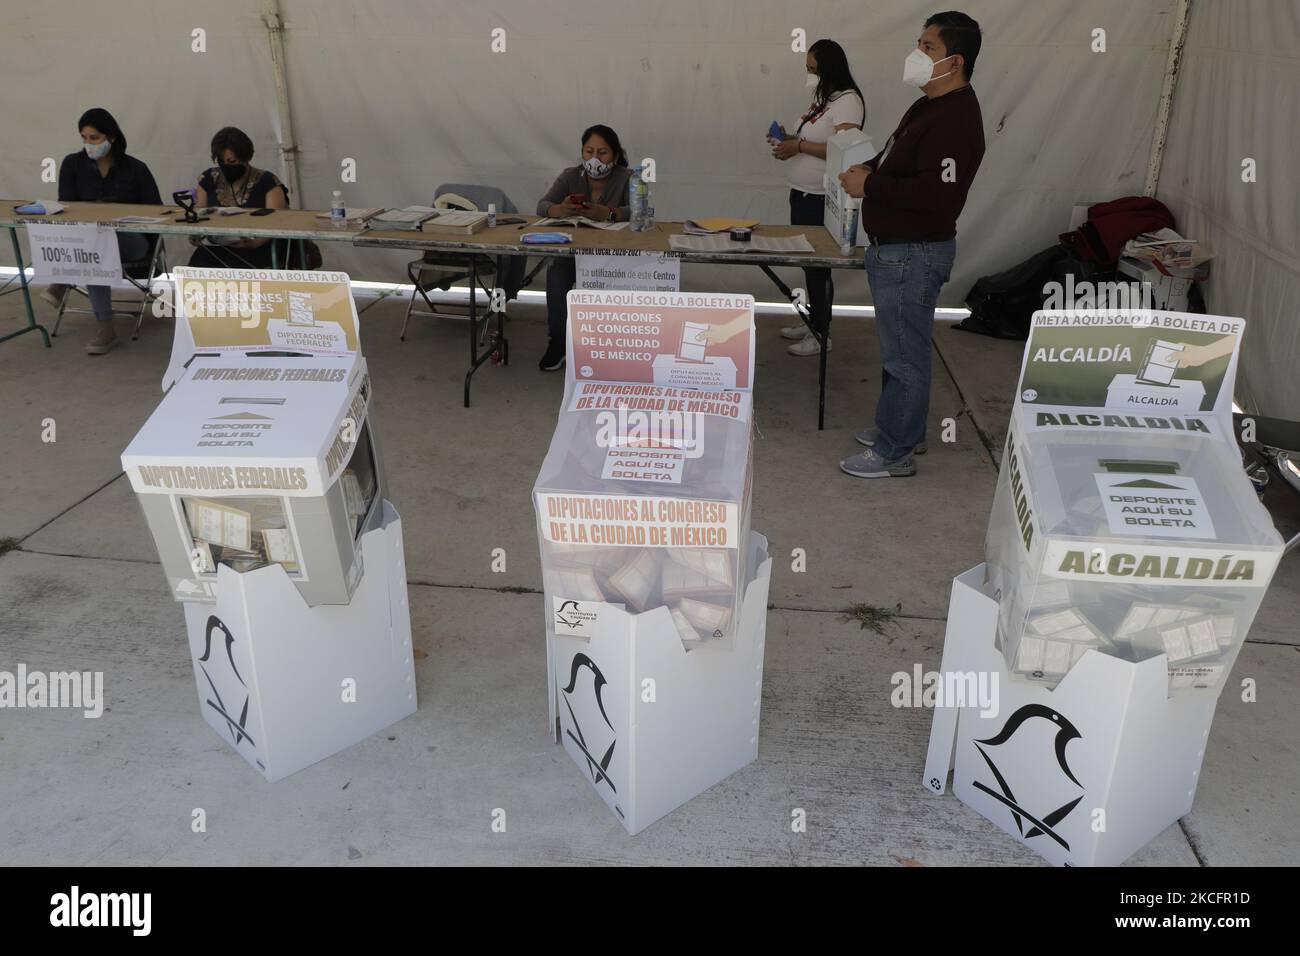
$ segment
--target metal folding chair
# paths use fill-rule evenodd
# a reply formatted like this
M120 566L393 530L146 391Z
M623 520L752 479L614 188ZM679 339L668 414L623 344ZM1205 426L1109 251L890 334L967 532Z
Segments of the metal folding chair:
M162 293L153 291L153 282L156 277L168 272L164 238L159 235L151 253L147 258L122 263L123 278L143 294L137 310L135 300L113 299L113 314L135 318L132 340L138 339L146 312L153 301L163 297ZM56 337L64 314L94 314L90 308L69 307L68 303L73 292L89 298L84 287L74 285L69 290L58 310L55 322L50 335ZM117 305L132 305L131 309L118 309Z
M496 280L505 291L507 301L517 296L518 290L530 280L531 276L525 278L526 259L522 257L492 257L477 253L427 252L420 258L407 263L407 273L413 287L400 332L400 339L404 341L410 318L415 315L439 318L469 319L476 310L467 307L465 312L447 310L454 307L432 301L429 294L435 290L448 291L456 283L469 279L476 305L479 288L487 295L489 316L492 311L492 285L488 280ZM518 213L517 209L507 195L499 188L470 184L442 184L435 190L434 205L445 194L454 194L468 200L474 208L469 211L485 211L489 203L495 203L499 214ZM489 325L485 322L480 347L489 335ZM417 308L421 299L427 309Z

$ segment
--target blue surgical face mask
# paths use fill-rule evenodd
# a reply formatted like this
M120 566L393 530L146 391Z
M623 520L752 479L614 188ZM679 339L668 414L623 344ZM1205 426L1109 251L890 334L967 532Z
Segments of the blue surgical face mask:
M96 160L105 156L110 152L112 145L110 141L105 140L97 144L85 144L84 149L89 158Z
M596 157L592 156L583 161L583 166L588 175L595 179L602 179L608 176L613 169L612 165L604 163Z

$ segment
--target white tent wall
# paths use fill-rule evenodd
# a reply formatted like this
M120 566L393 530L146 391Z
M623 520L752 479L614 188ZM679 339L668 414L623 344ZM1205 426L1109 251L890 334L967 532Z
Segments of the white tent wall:
M762 137L773 118L792 128L808 100L802 54L791 51L792 30L842 43L868 103L867 130L881 146L917 92L901 83L902 64L929 13L955 5L980 20L986 38L973 80L983 107L988 149L959 228L959 260L943 301L958 305L976 276L1003 269L1051 243L1067 227L1071 205L1141 192L1171 27L1173 0L1034 3L1006 0L960 3L746 0L441 0L282 0L289 85L303 191L293 204L323 209L337 187L351 206L427 202L441 181L497 184L528 212L562 167L576 162L582 128L603 121L617 129L634 158L654 156L660 174L654 203L659 218L746 214L770 222L788 222L787 186ZM0 0L0 52L11 80L0 91L8 133L0 147L0 194L24 198L53 195L54 186L40 181L41 162L77 148L76 118L89 105L107 106L124 126L133 153L150 164L165 198L205 168L210 135L222 125L238 125L255 140L258 164L280 173L274 84L261 0L209 4L185 0L56 0L37 7L22 0ZM333 244L324 249L329 264L368 278L399 279L406 255L360 251ZM683 277L684 286L776 294L756 269L691 266ZM837 302L867 302L866 281L860 272L839 274ZM344 158L356 160L357 182L339 181ZM505 29L506 53L491 53L492 30ZM1106 53L1092 53L1092 30L1106 30ZM206 53L192 52L192 30L206 30ZM173 240L173 259L190 251Z
M1194 0L1161 178L1156 195L1171 208L1183 233L1206 243L1218 253L1205 289L1208 311L1245 317L1247 324L1237 388L1238 403L1252 413L1300 421L1300 166L1296 125L1300 118L1300 3L1290 0ZM1243 181L1243 161L1255 160L1255 182Z

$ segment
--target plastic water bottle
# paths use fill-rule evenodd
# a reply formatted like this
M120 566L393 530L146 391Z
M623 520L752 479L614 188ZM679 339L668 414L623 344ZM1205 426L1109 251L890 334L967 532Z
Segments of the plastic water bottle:
M632 177L629 184L630 227L634 232L648 231L652 224L649 211L650 195L650 185L643 178L643 166L638 165L632 169Z
M852 255L852 250L856 243L857 230L861 204L861 199L844 194L843 198L841 219L840 251L842 256L847 257Z
M495 228L497 224L497 211L495 203L489 203L487 210L487 228Z
M330 215L331 225L335 227L343 227L346 221L346 210L342 192L339 190L334 190L332 194L332 201Z

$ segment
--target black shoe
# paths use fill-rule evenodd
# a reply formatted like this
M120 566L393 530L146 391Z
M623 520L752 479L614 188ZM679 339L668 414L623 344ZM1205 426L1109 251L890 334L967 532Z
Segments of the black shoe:
M564 342L551 338L548 342L547 350L539 363L539 368L543 371L554 371L564 367L566 360L566 347Z

